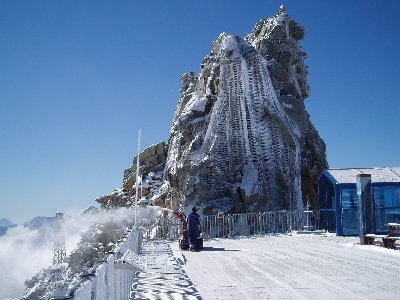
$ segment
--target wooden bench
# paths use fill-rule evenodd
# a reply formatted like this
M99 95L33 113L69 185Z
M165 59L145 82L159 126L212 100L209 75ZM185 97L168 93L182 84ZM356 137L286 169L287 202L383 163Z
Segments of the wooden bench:
M400 235L400 224L398 223L389 223L385 225L389 228L388 229L389 233L388 236L393 236Z
M395 249L395 242L398 240L400 240L400 236L385 236L387 237L383 237L382 240L385 248Z
M383 243L385 248L395 249L395 242L398 240L400 240L400 224L398 223L389 223L385 225L388 227L388 233L387 237L382 238Z
M382 239L383 245L386 248L395 249L395 242L400 239L400 224L398 223L389 223L385 225L388 227L388 235L368 234L364 235L364 244L367 245L374 245L375 243L375 239Z
M372 234L368 234L364 236L364 244L367 245L374 245L375 241L375 239L382 239L387 237L387 235L380 235Z

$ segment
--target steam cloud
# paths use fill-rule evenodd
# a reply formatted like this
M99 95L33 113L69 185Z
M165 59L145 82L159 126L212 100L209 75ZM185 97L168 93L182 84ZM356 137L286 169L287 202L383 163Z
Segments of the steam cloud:
M10 228L4 236L0 238L0 299L4 299L18 297L24 292L25 288L24 282L42 269L52 265L54 234L53 229L49 227L38 230L31 230L22 226L17 227ZM65 245L68 256L76 246L80 239L82 233L88 230L90 226L100 223L110 223L120 224L133 223L134 217L134 211L124 208L120 208L112 210L72 217L65 216L64 221L58 235L65 238ZM138 221L144 218L149 219L153 219L161 212L157 208L138 208Z

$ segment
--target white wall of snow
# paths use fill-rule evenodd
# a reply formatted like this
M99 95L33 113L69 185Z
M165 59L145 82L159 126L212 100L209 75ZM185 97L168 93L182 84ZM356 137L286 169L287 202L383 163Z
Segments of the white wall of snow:
M84 300L91 299L92 287L92 285L90 281L84 281L78 288L75 292L73 299L78 300Z
M92 273L81 277L80 281L72 288L67 293L66 299L83 300L91 299L96 300L110 300L129 299L130 289L136 273L140 269L135 266L129 264L122 259L124 253L128 250L136 254L140 254L143 237L141 231L130 229L111 254L110 254L94 268ZM58 296L53 299L60 299L60 297Z

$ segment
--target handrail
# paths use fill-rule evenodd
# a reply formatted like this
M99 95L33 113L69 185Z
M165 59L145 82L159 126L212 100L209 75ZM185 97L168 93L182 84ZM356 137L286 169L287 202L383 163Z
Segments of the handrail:
M289 211L283 210L281 211L268 212L248 213L222 215L224 214L203 216L201 219L201 227L204 238L216 238L236 236L244 236L274 233L286 233L295 230L302 230L307 228L307 218L309 218L308 229L319 229L319 211ZM153 226L149 227L144 234L146 238L153 239L178 239L182 231L181 224L177 218L165 216L158 219Z

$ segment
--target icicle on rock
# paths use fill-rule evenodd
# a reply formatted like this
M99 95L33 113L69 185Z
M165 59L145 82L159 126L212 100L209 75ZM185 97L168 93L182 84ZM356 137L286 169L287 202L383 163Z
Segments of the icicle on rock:
M170 130L165 176L169 186L168 197L173 208L195 205L202 206L204 214L245 212L286 209L302 209L305 195L314 201L316 194L314 188L317 174L327 166L324 143L311 123L302 101L308 96L307 69L304 64L305 55L298 41L304 37L304 29L289 17L282 7L273 18L260 20L245 40L239 37L222 33L212 45L211 53L204 59L198 77L192 72L182 75L181 95Z

